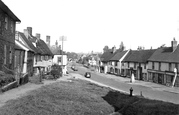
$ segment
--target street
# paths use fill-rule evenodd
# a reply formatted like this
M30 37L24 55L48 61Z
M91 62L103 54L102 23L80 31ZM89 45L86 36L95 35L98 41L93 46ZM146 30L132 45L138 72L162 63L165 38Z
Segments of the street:
M154 87L145 86L143 85L130 83L128 78L124 78L127 79L124 81L123 79L122 81L118 79L114 79L114 77L109 77L112 75L105 75L102 73L97 73L86 68L79 64L76 64L76 66L78 69L78 71L73 71L69 69L69 72L72 73L77 73L84 76L84 75L86 71L90 71L92 76L92 77L88 79L90 79L95 81L106 85L129 93L129 90L132 86L133 90L133 93L136 95L141 95L141 92L144 97L152 99L161 100L171 102L177 104L179 104L179 94L177 93L170 92L161 90L164 86L164 88L167 86L157 85ZM120 76L115 76L118 77ZM158 86L160 87L157 87Z

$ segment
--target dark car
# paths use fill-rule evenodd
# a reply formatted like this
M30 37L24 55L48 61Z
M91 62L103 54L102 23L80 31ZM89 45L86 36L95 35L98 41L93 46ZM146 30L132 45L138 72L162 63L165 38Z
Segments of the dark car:
M85 75L86 78L91 78L91 73L90 72L86 72Z
M79 71L78 70L75 66L72 66L71 69L75 71Z

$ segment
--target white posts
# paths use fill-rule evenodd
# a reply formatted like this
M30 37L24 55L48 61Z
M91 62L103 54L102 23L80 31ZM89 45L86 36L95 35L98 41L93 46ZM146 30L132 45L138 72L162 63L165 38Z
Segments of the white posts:
M174 86L177 76L177 70L178 69L174 68L174 75L175 73L172 83L172 88Z

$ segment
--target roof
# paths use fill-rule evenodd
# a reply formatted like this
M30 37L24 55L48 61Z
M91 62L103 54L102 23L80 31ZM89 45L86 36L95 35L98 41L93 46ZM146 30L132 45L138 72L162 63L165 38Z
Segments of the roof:
M55 55L62 55L62 50L58 49L56 49L51 52ZM63 50L63 55L67 55L66 54Z
M179 46L177 46L177 48L173 53L172 48L173 47L168 47L158 48L148 60L149 61L153 61L168 62L175 62L179 63Z
M36 44L37 45L37 49L38 47L42 52L42 54L47 55L53 56L53 55L49 48L43 40L39 39Z
M26 37L23 33L19 32L19 34L22 38L27 44L29 48L33 50L34 53L41 53L41 51L40 51L33 45L31 41L27 38Z
M13 20L17 22L21 22L19 18L18 20L18 18L6 5L0 0L0 9L1 9L9 15Z
M127 51L119 51L109 60L112 61L118 61L125 55Z
M17 44L15 44L15 50L25 50L22 48Z
M142 63L146 63L147 61L152 55L156 50L157 49L153 49L149 50L130 50L126 57L124 58L123 62L133 62Z
M117 53L117 50L114 54L112 51L113 50L109 50L105 52L101 55L101 57L100 58L102 62L106 62L111 60L110 59Z

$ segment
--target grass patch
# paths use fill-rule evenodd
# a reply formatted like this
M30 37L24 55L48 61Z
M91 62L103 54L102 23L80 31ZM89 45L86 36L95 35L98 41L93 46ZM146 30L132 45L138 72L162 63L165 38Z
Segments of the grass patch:
M28 95L15 100L8 101L6 105L0 108L0 115L108 115L114 112L118 113L122 113L124 115L175 115L179 114L179 105L177 105L160 101L146 99L133 96L134 97L129 97L128 95L115 91L109 88L99 86L89 82L80 80L73 80L73 82L58 82L48 85L42 87L29 93Z

